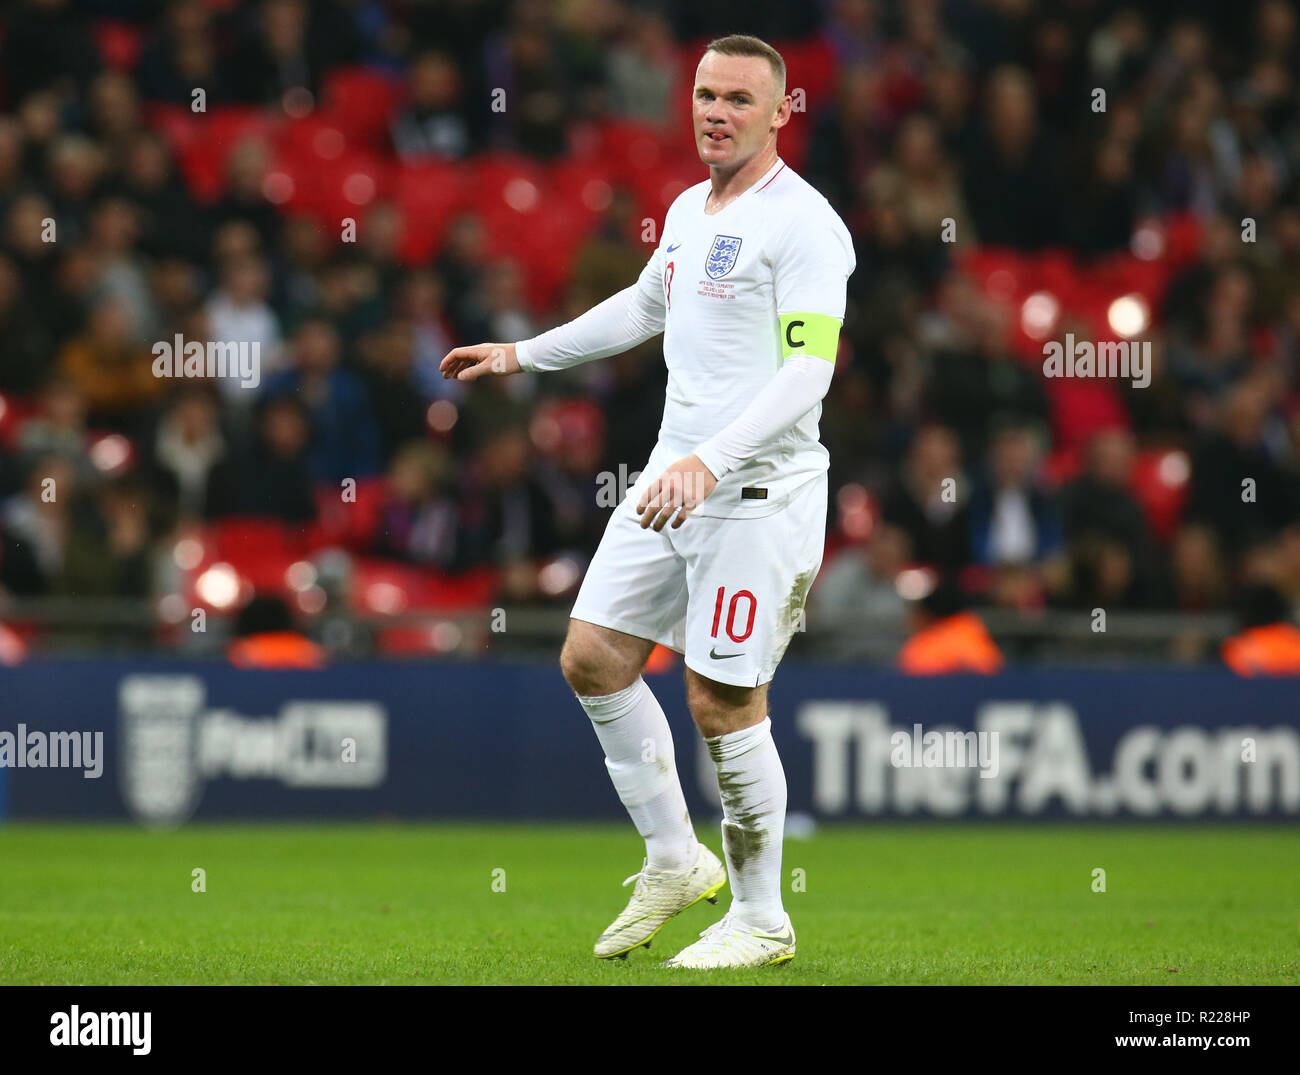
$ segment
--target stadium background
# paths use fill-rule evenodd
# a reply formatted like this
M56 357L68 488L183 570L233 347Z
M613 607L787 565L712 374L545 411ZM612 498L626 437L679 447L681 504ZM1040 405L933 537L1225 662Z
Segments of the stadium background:
M0 9L0 729L103 732L105 773L0 765L0 845L12 865L0 903L26 924L0 963L5 980L341 980L303 955L210 973L175 946L150 973L64 959L58 916L86 913L86 929L124 938L149 917L215 936L159 893L163 858L217 856L254 892L269 886L310 922L324 900L293 886L328 841L368 866L327 878L339 907L365 892L424 916L413 874L395 898L386 873L434 860L464 882L462 928L475 936L478 871L497 861L578 862L591 885L605 885L635 849L594 740L557 668L568 608L610 510L650 453L662 411L665 376L659 342L563 373L448 383L436 366L453 345L531 337L635 281L675 194L704 177L690 137L687 95L697 57L712 36L750 31L782 50L797 111L778 142L782 157L828 197L851 229L857 254L837 368L821 423L832 466L826 562L770 698L790 785L792 862L814 863L840 887L800 913L825 927L892 882L909 910L938 855L958 855L928 900L965 885L965 914L1033 924L1033 944L1059 944L1080 911L1026 864L1086 877L1106 848L1139 880L1118 918L1090 920L1120 953L1156 903L1191 932L1207 906L1242 900L1236 933L1208 937L1199 979L1294 981L1294 820L1300 809L1300 727L1292 679L1238 676L1220 657L1243 612L1283 626L1300 608L1300 30L1291 4L948 2L709 3L267 0L263 3L30 0ZM974 610L1006 660L994 674L917 678L896 668L925 593ZM918 724L1001 733L1002 775L888 764L889 735ZM1067 335L1095 341L1150 341L1152 381L1045 379L1042 346ZM260 384L154 377L152 346L176 338L259 344ZM674 728L687 798L702 825L718 802L685 707L680 657L658 649L648 672ZM500 828L389 831L391 821L618 821L600 837ZM944 834L943 819L1052 821L1102 821L1092 834L984 826L974 844ZM558 911L582 953L596 897L557 873L538 888L570 893ZM816 822L927 818L932 836L897 841L885 831ZM1137 969L1107 962L1103 980L1159 980L1169 956ZM276 827L287 819L365 822L325 837ZM953 980L899 952L897 980ZM1006 981L1041 980L1033 958L1000 971ZM92 831L24 825L55 820L124 823ZM253 902L226 924L258 938ZM558 943L551 907L527 926ZM885 877L867 868L877 854L903 867ZM1123 822L1167 821L1158 839ZM948 944L968 943L950 906Z
M588 949L641 853L557 664L568 606L610 510L649 455L666 383L659 342L566 373L447 383L436 366L453 345L524 338L573 316L636 279L674 195L705 177L689 137L686 90L704 43L726 32L756 33L783 51L797 108L779 152L831 200L853 233L858 263L821 433L832 460L826 564L769 698L791 792L786 863L801 951L785 982L1294 983L1300 740L1293 678L1237 676L1220 658L1243 613L1293 620L1300 605L1300 110L1297 18L1289 3L834 0L804 4L305 0L24 0L0 4L0 734L103 733L102 772L0 764L0 983L659 982L652 959L593 965ZM994 675L911 676L896 667L926 591L974 611L1006 661ZM683 785L702 837L716 846L717 793L686 709L680 657L658 649L647 674L673 725ZM1044 379L1043 344L1066 337L1152 343L1152 384ZM182 338L260 344L259 386L153 377L151 346ZM890 734L915 727L1000 733L1000 775L890 763ZM703 913L664 930L670 951L708 923Z

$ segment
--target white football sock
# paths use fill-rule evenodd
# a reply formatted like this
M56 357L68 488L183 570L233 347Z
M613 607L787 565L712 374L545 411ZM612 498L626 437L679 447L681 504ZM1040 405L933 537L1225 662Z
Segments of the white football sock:
M576 696L588 714L606 756L606 765L613 783L638 832L645 838L647 865L660 869L680 869L694 864L697 843L677 773L670 728L661 707L641 676L633 684L621 691L602 696Z
M716 767L723 809L722 836L733 898L731 911L739 920L759 931L775 931L784 924L781 884L782 844L788 785L771 732L770 716L759 724L739 731L705 739Z

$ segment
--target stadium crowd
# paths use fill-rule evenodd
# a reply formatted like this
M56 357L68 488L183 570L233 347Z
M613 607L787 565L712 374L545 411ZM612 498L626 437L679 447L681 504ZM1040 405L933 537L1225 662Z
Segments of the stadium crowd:
M666 376L658 343L565 373L448 383L437 365L453 345L530 337L636 281L664 209L621 181L593 200L562 181L591 161L591 132L650 131L671 159L690 158L686 86L710 36L748 31L791 51L790 93L813 71L823 81L781 140L783 156L830 200L851 229L857 253L839 362L820 425L832 460L828 555L809 609L898 608L897 573L918 562L955 574L974 601L1010 608L1226 610L1245 583L1268 583L1300 611L1300 25L1288 1L1048 4L1025 0L843 0L775 5L597 0L274 0L245 4L198 0L32 0L4 5L0 25L0 588L14 595L156 597L178 535L253 515L330 541L328 509L351 480L361 492L346 543L357 553L444 574L496 571L493 599L568 601L573 589L546 585L538 567L558 556L586 562L609 514L601 483L641 468L657 435ZM354 236L320 207L283 194L277 169L297 130L318 150L331 136L315 114L330 101L337 114L382 106L356 136L376 163L411 179L356 198ZM1045 337L1116 338L1071 291L1111 277L1145 281L1141 338L1152 342L1152 382L1047 380L1040 351ZM501 215L465 196L434 207L418 236L413 206L480 161L505 161L546 192L534 219L585 222L559 268L534 255L546 242L502 233ZM175 338L257 343L260 383L155 377L153 345ZM1049 324L1028 316L1055 279ZM238 136L216 135L221 115L241 117ZM341 73L376 95L338 90Z

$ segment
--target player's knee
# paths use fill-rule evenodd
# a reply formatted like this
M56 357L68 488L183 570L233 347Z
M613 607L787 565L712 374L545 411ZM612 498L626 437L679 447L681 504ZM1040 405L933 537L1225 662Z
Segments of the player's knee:
M686 682L688 707L701 733L706 736L717 736L753 724L753 716L766 708L766 684L759 687L736 686L709 679L687 669Z
M560 660L561 671L567 683L576 694L593 697L614 692L629 684L616 682L626 677L617 653L603 646L597 641L578 632L571 631L562 649Z

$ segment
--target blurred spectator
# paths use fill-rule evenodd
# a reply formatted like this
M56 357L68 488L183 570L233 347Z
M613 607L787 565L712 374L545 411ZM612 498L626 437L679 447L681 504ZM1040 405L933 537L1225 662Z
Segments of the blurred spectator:
M661 12L651 10L639 11L627 12L624 35L607 53L606 68L609 87L609 109L612 115L659 125L673 115L674 104L669 95L681 74L670 26Z
M50 296L54 294L59 265L57 256L62 248L49 240L52 233L57 238L57 223L53 216L53 207L41 194L23 193L9 203L6 224L6 242L10 258L20 274L25 293L32 305L33 313L48 325L54 306ZM55 232L49 232L50 221L55 224Z
M67 533L61 570L54 587L57 593L78 597L129 597L143 599L151 596L151 546L155 535L153 528L156 517L150 489L136 476L127 476L103 485L73 514L74 524Z
M487 339L513 341L531 338L538 331L528 307L524 291L524 276L520 265L515 260L503 259L492 264L486 274L484 292ZM526 373L511 379L515 386L526 384L531 387L536 378Z
M1148 521L1129 487L1135 451L1132 435L1120 429L1101 431L1091 440L1085 471L1062 491L1062 513L1070 560L1068 581L1057 597L1070 607L1168 608L1171 599L1166 572L1156 558L1150 539Z
M413 374L414 332L411 321L394 317L364 338L361 344L362 374L379 430L383 461L389 462L400 445L423 437L430 427L430 414L424 397L416 387Z
M141 407L150 403L159 395L163 382L153 375L151 354L134 335L127 310L121 303L112 299L103 299L93 309L86 332L72 339L64 346L59 359L62 372L76 385L86 403L92 423L121 428L128 426Z
M110 298L120 305L128 321L127 331L135 342L150 344L158 338L160 326L157 305L150 288L145 262L135 248L139 235L137 216L132 203L111 196L99 202L91 214L87 240L96 267L94 293L96 300Z
M380 469L380 437L364 383L356 374L340 366L340 341L334 328L324 319L311 319L300 325L291 342L292 366L266 382L266 394L272 398L290 394L300 401L310 418L310 441L308 459L313 479L335 485L347 478L357 479L378 473Z
M821 624L842 622L858 614L880 619L895 620L901 626L906 605L897 588L896 578L912 559L910 543L906 533L897 527L881 525L865 544L848 546L829 559L815 582L809 598L807 616Z
M270 397L260 408L254 440L250 450L238 456L227 455L210 472L206 500L208 518L248 515L279 519L290 524L306 524L316 518L313 477L309 461L310 420L304 406L293 396Z
M911 635L898 656L898 668L906 675L935 675L969 673L990 675L1000 671L1004 663L1001 653L979 617L964 608L964 600L958 587L950 581L941 581L922 599L912 604L909 611Z
M120 71L106 70L95 79L89 91L90 114L88 128L104 152L107 167L113 171L121 171L132 142L141 134L145 134L138 91L130 76Z
M1192 485L1185 517L1211 525L1230 551L1240 552L1251 539L1269 537L1300 516L1300 476L1293 465L1276 457L1275 443L1267 436L1269 401L1266 383L1258 378L1241 383L1220 399L1217 406L1217 428L1201 438L1192 456Z
M379 529L372 552L378 555L446 570L459 568L458 527L458 505L452 483L451 459L445 448L428 442L412 441L403 446L394 456L385 479Z
M508 107L493 112L491 138L493 148L514 150L537 158L554 158L566 149L566 124L573 116L574 89L569 66L560 52L547 8L525 1L512 9L513 23L488 45L485 56L487 79L496 92L504 93Z
M173 0L166 7L163 22L152 30L139 59L137 76L143 96L148 100L168 103L189 109L194 105L194 89L203 88L205 105L209 108L232 102L236 89L233 77L239 70L238 65L222 62L228 58L220 54L213 22L217 12L201 0Z
M851 222L860 182L882 158L886 132L880 96L880 74L866 64L842 68L836 104L817 117L810 141L807 175L847 222Z
M482 293L486 270L486 231L481 217L473 213L464 213L453 217L449 223L447 235L434 267L446 290L446 314L458 343L487 340L490 336L486 321L485 301Z
M1239 676L1267 676L1300 675L1300 628L1289 622L1286 602L1276 590L1266 584L1253 583L1243 589L1239 601L1239 612L1242 629L1240 633L1226 641L1222 648L1222 659Z
M251 255L238 255L229 258L221 268L219 286L207 300L204 310L212 340L224 343L248 343L256 346L260 361L261 383L263 387L284 365L279 320L267 300L269 285L268 267L261 258ZM229 377L220 382L219 387L227 402L243 409L250 405L248 398L250 391L238 378Z
M1210 611L1226 606L1231 592L1220 545L1213 530L1206 525L1187 524L1179 528L1171 544L1170 554L1172 577L1176 606L1179 610L1192 613Z
M1037 476L1040 457L1033 433L1026 428L1013 426L1002 430L994 436L990 452L988 472L975 482L971 495L972 554L975 562L996 566L1038 564L1056 553L1063 545L1063 534L1055 500L1038 485Z
M284 102L287 111L310 108L313 98L319 98L325 74L331 67L352 63L359 57L361 42L351 5L333 0L266 0L251 12L250 31L241 48L239 90L241 98L249 103L266 105Z
M398 311L411 325L413 350L411 371L415 384L426 399L449 397L456 401L466 395L465 386L459 382L445 379L439 369L442 359L458 344L444 309L444 288L441 280L435 273L426 270L412 274L405 280L397 302Z
M555 506L531 470L533 450L526 426L507 423L484 438L467 473L461 519L461 534L466 547L465 566L481 563L494 563L504 567L525 565L531 558L551 556L558 551ZM537 596L537 582L531 573L515 571L506 596L524 600Z
M19 466L27 466L44 457L59 456L71 462L82 479L90 480L98 476L89 457L86 403L77 385L66 377L54 376L44 385L40 394L38 411L22 423L15 440Z
M80 486L74 462L64 456L50 455L34 461L27 474L23 490L8 499L0 509L0 522L7 540L6 559L22 557L16 573L6 584L18 592L41 593L53 590L63 572L66 549L75 525L74 512L79 505Z
M55 331L40 315L39 307L27 301L26 289L13 259L0 253L0 335L4 340L5 353L0 365L0 390L25 394L34 390L44 379L53 359Z
M1114 429L1098 432L1089 444L1085 470L1063 489L1061 497L1064 527L1067 539L1072 542L1095 536L1115 541L1135 555L1146 547L1148 540L1148 524L1141 507L1130 491L1129 484L1135 456L1133 436L1125 430Z
M993 71L988 80L983 130L963 161L966 203L973 213L976 231L981 242L1024 250L1036 250L1056 244L1062 239L1061 180L1055 148L1039 126L1032 82L1021 68L1005 66Z
M6 14L3 43L0 47L0 70L3 74L6 100L11 104L38 90L57 89L63 92L83 88L99 67L89 23L68 0L26 0L10 7Z
M326 651L295 629L291 612L283 599L274 595L256 594L240 609L235 620L234 637L227 648L227 658L235 666L241 668L305 669L321 668L326 664Z
M392 143L397 156L409 161L429 158L462 159L474 150L477 137L470 127L470 117L461 105L462 91L459 72L453 59L443 52L425 52L414 59L410 69L407 100L392 122Z
M988 451L988 435L994 425L1008 423L1035 424L1046 422L1048 407L1039 375L1014 357L1007 348L1008 323L1003 310L981 300L967 287L956 283L946 290L941 322L932 326L934 350L923 390L925 412L957 433L965 458L982 459Z
M156 132L146 131L133 136L125 148L123 169L116 190L135 210L141 252L154 257L177 256L193 260L203 257L208 249L209 239L205 215L195 212L187 191L175 172L166 140Z
M893 194L899 198L905 227L915 236L941 255L946 248L941 237L950 225L965 244L976 240L972 222L964 203L953 165L944 155L937 124L927 115L916 113L903 120L897 133L893 157L875 169L868 180L868 191Z
M961 467L959 445L951 430L936 424L918 429L896 483L882 504L882 519L907 533L916 561L943 567L952 567L968 562L970 545L969 492Z
M392 202L382 202L373 206L365 216L356 250L360 261L374 276L373 287L382 295L390 295L399 285L408 271L401 258L401 245L405 224L402 211Z
M90 204L100 185L104 167L103 155L95 142L81 134L63 134L50 146L47 170L51 180L50 193L54 201L54 211L63 232L63 240L79 240L86 235L89 219Z
M268 146L258 138L249 136L237 144L226 159L227 178L221 196L211 210L211 218L218 226L234 220L243 220L254 228L263 248L269 248L276 242L280 229L280 218L276 208L266 197L266 180L270 167L270 152Z
M531 426L531 441L541 454L536 470L538 481L545 488L553 506L556 545L587 560L595 553L608 519L597 507L596 472L605 453L605 419L599 407L591 400L573 399L543 404L535 414Z
M219 400L210 384L201 383L182 383L172 398L159 421L153 442L151 464L159 474L159 485L171 487L177 511L183 520L203 519L206 515L209 484L213 470L228 456L228 446L220 428Z

